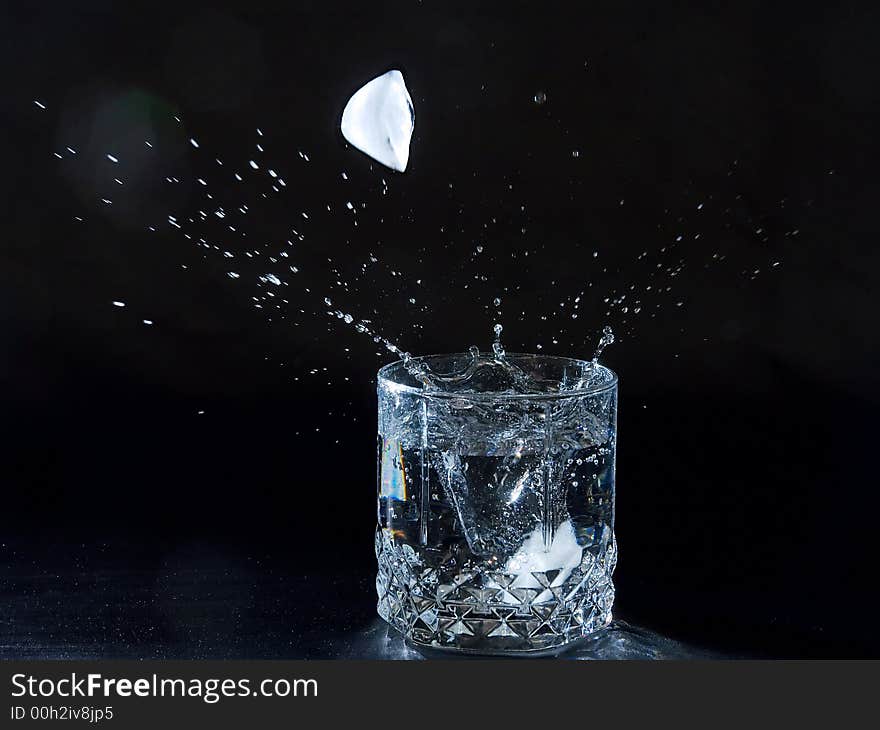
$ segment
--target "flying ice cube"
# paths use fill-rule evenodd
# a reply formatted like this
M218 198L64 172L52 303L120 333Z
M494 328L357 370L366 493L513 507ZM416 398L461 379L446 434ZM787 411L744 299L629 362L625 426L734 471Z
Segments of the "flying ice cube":
M341 121L341 131L346 140L355 147L380 163L399 172L405 171L408 162L410 141L414 127L415 116L412 101L400 70L391 70L367 83L354 94L345 106Z

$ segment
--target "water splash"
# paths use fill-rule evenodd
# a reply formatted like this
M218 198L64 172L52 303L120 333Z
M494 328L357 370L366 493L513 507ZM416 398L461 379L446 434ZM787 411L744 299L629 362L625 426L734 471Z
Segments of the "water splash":
M493 351L496 357L499 361L503 361L505 357L505 350L501 342L501 335L504 327L499 323L497 323L493 326L494 338L492 346Z
M598 364L598 360L604 350L615 341L615 336L611 327L607 325L603 327L602 334L598 343L592 361L594 365Z
M559 392L568 392L586 387L597 377L600 369L587 368L581 379L573 384L567 381L560 382L539 377L534 370L519 364L516 356L509 356L501 343L502 325L497 322L493 328L494 336L491 353L482 354L475 344L468 349L468 357L456 368L449 371L439 372L433 371L423 358L412 357L409 353L403 353L402 358L405 370L419 383L426 392L471 394L478 393L530 395Z
M228 223L228 230L242 241L251 240L245 237L255 233L262 235L259 230L248 225L242 217L235 221L236 209L245 217L251 210L247 204L227 200L220 204L223 195L241 195L244 191L257 197L258 201L272 195L269 187L262 187L255 192L251 186L254 181L267 180L273 193L283 192L286 185L279 173L281 166L275 164L275 160L267 160L269 144L256 146L261 155L250 161L250 155L242 155L240 162L244 178L232 169L232 158L225 153L220 154L226 161L226 165L213 153L206 149L209 145L202 139L201 143L187 133L182 140L194 160L210 165L210 172L206 167L192 169L187 176L197 183L199 194L204 197L206 207L197 214L175 211L176 215L169 215L167 223L176 235L180 235L201 248L206 259L207 254L233 257L232 253L224 249L231 248L241 264L247 264L243 257L274 264L281 258L296 257L296 248L288 251L269 248L272 243L252 244L245 251L238 251L234 245L225 245L222 241L212 242L209 234L202 228L220 220L225 227ZM685 270L685 259L676 257L672 261L668 257L684 236L696 240L701 236L699 231L687 232L687 220L679 217L674 225L675 229L667 232L669 239L665 239L657 252L643 251L634 259L645 270L639 273L643 280L608 282L592 281L576 296L566 296L557 311L535 309L521 312L517 321L523 323L527 315L538 315L542 323L559 316L556 328L546 333L553 345L566 345L566 338L572 338L568 344L575 349L583 346L582 335L572 327L571 320L577 320L578 324L588 318L588 313L603 314L614 319L614 324L619 334L632 334L632 329L626 327L629 318L644 312L641 316L654 317L657 309L674 305L680 308L684 304L672 290L673 280ZM482 228L479 232L460 230L461 241L449 240L448 245L453 245L472 247L476 241L480 241L476 248L483 266L490 267L483 272L477 270L472 278L481 284L472 284L469 278L456 273L456 285L465 288L492 285L494 291L488 292L484 290L480 296L483 302L489 301L498 309L501 305L501 296L493 296L500 292L491 278L498 255L497 247L492 245L489 232L496 223L497 211L490 211L480 224ZM102 149L92 150L92 154L97 152L112 164L100 166L101 173L108 175L109 188L100 191L99 199L109 212L114 207L131 205L130 192L132 179L129 174L132 163L132 151L123 148L117 149L109 144ZM399 356L408 363L407 369L417 381L428 387L432 387L431 383L442 382L437 374L427 373L419 363L419 359L413 357L395 342L380 334L376 326L369 319L357 319L354 314L334 308L328 314L370 337L373 342L383 346L385 351ZM485 362L494 362L504 377L495 378L503 385L507 384L514 389L525 389L534 385L518 375L514 369L505 369L505 349L501 343L501 325L497 324L490 355L471 354L468 367L472 372L481 371L480 379L486 382L493 379L486 375L492 371ZM279 287L288 285L280 275L263 273L259 280L264 284L252 299L256 308L263 309L273 317L277 316L282 319L297 316L291 307L297 306L284 298L284 290ZM313 267L307 280L305 274L299 287L310 295L321 297L326 290L332 294L337 287L349 293L348 282L338 271L334 263L329 266ZM228 280L254 281L251 275L269 270L268 266L252 271L245 270L236 264L237 271L229 271L224 267ZM396 278L395 285L399 287L397 292L414 305L416 299L403 290L404 272L394 270L384 263L375 268L385 267L387 273ZM248 184L236 189L242 192L236 193L225 187L216 188L216 176L221 175ZM596 261L596 276L602 278L606 273L609 279L614 276L613 263L604 264L595 250L593 257ZM603 351L615 338L609 327L604 330L592 362L597 362ZM515 296L518 286L511 286L510 298L504 293L506 316L515 315L517 306ZM281 235L288 236L287 245L292 246L306 239L306 233L291 229ZM319 295L309 289L319 277L325 274L333 277ZM352 222L356 227L355 213L362 215L367 202L355 200L347 205L352 214ZM706 214L712 207L720 208L720 201L716 200L714 205L696 201L691 209L699 211L703 221ZM509 252L512 257L535 255L539 254L540 248L527 249L517 247ZM430 294L420 294L418 310L422 312L430 311ZM724 253L711 253L711 259L706 265L719 264L725 260ZM76 155L76 148L88 155L88 149L70 139L76 146L66 148L70 155ZM527 221L526 206L521 204L522 217L512 224L518 228ZM336 211L347 197L353 197L350 188L341 200L330 201ZM187 182L182 173L180 178L171 175L166 178L169 183L178 184ZM587 288L593 288L591 293L595 298L594 302L580 300ZM303 210L299 213L307 221L315 218L315 210ZM742 273L752 279L761 271L752 267ZM767 238L762 226L754 231L766 244ZM56 153L56 157L66 160L61 164L69 165L75 162L67 157ZM297 262L300 266L288 265L290 272L296 274L300 271L301 262ZM779 263L775 256L770 261L770 268L778 267ZM308 163L310 157L303 152L298 152L301 159ZM342 172L341 179L350 185L348 173ZM105 197L108 189L117 191L113 198ZM541 100L535 99L536 103L544 103L547 95L540 92ZM154 143L144 139L143 143L152 151ZM387 192L387 183L382 179L382 196ZM380 260L370 252L370 265ZM262 130L257 129L261 144L265 142ZM46 109L44 104L34 101L39 110ZM162 139L155 139L157 148L162 148ZM415 222L411 210L407 222ZM424 327L420 324L413 324L415 331ZM377 216L379 222L384 222L381 211ZM505 190L514 188L505 181ZM362 273L366 273L368 264L364 263ZM708 201L713 200L710 194L703 197ZM538 344L536 349L543 350L545 345ZM148 226L149 230L156 231L157 226ZM525 237L526 228L522 226L521 231ZM305 309L299 309L304 314L310 316ZM600 287L605 288L606 292L599 293ZM244 273L244 278L238 275L239 270ZM693 268L693 262L689 262L688 268ZM106 153L107 149L111 149L114 154ZM551 286L558 286L557 282L551 282ZM796 229L790 235L798 235ZM328 202L327 211L332 212ZM203 177L195 175L197 170ZM415 281L421 285L421 278ZM250 214L251 220L257 216ZM508 292L506 285L502 291ZM607 292L608 296L601 298Z

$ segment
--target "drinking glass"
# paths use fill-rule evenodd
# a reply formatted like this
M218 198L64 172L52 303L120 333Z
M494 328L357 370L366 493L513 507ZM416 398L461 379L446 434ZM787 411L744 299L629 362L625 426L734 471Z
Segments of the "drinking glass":
M526 353L478 360L473 352L417 358L388 364L378 372L378 488L376 537L378 614L416 646L489 654L552 653L609 625L614 595L612 576L617 556L614 526L617 375L595 362ZM431 373L431 382L426 387L419 373Z

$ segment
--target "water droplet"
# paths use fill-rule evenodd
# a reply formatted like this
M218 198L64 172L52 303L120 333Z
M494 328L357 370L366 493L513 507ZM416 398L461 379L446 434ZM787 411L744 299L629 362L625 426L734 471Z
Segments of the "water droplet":
M505 355L505 351L501 342L501 335L504 327L499 323L496 323L493 327L494 337L494 341L492 346L494 354L499 358L503 358Z
M602 335L597 346L593 359L593 364L597 363L599 358L606 347L610 345L615 341L615 337L610 326L607 325L602 328Z

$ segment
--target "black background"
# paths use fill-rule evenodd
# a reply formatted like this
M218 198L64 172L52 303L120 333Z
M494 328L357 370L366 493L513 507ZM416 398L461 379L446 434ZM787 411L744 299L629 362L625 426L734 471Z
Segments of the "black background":
M531 3L296 3L193 7L106 3L38 7L22 3L4 11L3 252L0 281L3 502L3 653L11 655L300 657L318 637L358 631L372 620L376 369L391 355L325 312L324 295L414 353L441 352L488 344L498 295L508 349L590 356L602 325L611 324L620 338L603 359L620 374L617 615L688 643L736 656L875 656L877 482L873 467L878 385L876 121L878 101L877 11L870 7L739 2L730 7L613 3L572 8ZM353 90L390 67L403 69L417 112L410 167L403 176L383 169L343 143L337 128L342 107ZM252 209L233 235L213 218L202 235L235 253L234 260L195 245L166 221L207 210L206 191L233 212L244 199ZM270 288L256 277L276 269L242 251L285 249L291 226L303 235L277 269L296 263L281 310L251 305ZM673 290L645 296L638 315L602 301L661 281ZM276 166L288 186L274 194L264 168ZM575 321L572 298L583 291Z

